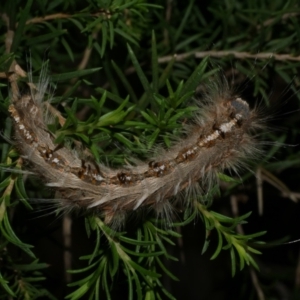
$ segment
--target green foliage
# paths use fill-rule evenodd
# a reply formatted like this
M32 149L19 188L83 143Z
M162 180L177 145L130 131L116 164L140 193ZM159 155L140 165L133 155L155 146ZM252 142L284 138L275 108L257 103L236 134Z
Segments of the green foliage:
M236 254L234 250L237 252L239 259L240 266L240 270L244 269L245 263L248 265L253 265L257 269L259 269L258 266L252 257L250 253L258 254L262 253L249 246L249 240L260 236L265 234L267 232L261 232L249 235L240 234L236 234L234 230L237 226L243 224L248 223L244 221L251 213L251 212L245 215L233 219L212 211L208 211L202 204L198 203L198 208L204 221L206 230L206 236L209 237L211 230L216 229L218 236L218 245L216 250L210 259L215 259L219 255L221 250L225 250L230 249L230 254L232 262L232 276L234 276L236 272ZM206 240L206 243L204 244L202 254L206 251L210 240ZM223 246L223 238L225 238L227 245ZM226 226L222 225L222 223L228 224ZM260 243L256 241L255 243Z
M153 298L160 297L160 292L172 299L173 298L163 286L159 279L161 276L157 271L156 264L174 280L179 280L162 264L162 257L169 259L178 260L168 254L162 241L175 245L167 236L181 236L171 230L163 230L158 228L150 221L145 222L142 227L137 229L136 238L131 238L126 236L126 232L117 232L105 225L101 219L94 217L89 219L89 225L92 230L96 230L97 236L95 248L92 254L80 258L84 260L88 260L88 266L82 269L68 272L75 274L89 271L89 275L85 278L76 282L70 284L69 286L80 286L74 292L67 296L67 299L80 299L82 295L89 292L92 298L99 293L99 289L104 290L107 299L111 299L111 282L113 282L117 272L122 270L128 279L128 299L134 299L135 294L139 300L148 297ZM100 233L105 237L107 244L102 245L103 243Z
M23 170L27 168L14 145L11 121L8 112L10 100L8 76L15 61L25 69L30 63L36 83L40 72L44 72L43 63L48 60L51 89L47 96L65 120L62 125L57 118L49 126L49 130L56 134L56 143L87 148L97 161L107 163L112 166L135 162L136 157L145 159L160 145L166 148L171 147L172 141L182 135L182 123L191 118L196 108L191 100L216 73L223 72L233 89L249 98L256 97L264 100L265 106L273 106L269 96L273 81L290 84L289 90L281 93L289 99L297 91L299 66L299 10L297 1L242 1L230 0L222 2L212 1L208 4L199 4L195 1L95 0L87 1L47 1L17 0L0 3L0 54L0 121L3 139L1 143L0 188L0 299L19 299L54 298L44 283L48 265L37 261L34 245L25 233L28 228L14 215L38 209L29 199L47 199L46 192ZM175 299L164 285L166 276L177 282L179 276L168 267L176 259L172 254L182 236L179 231L199 217L202 221L204 230L202 254L214 250L209 256L217 262L223 250L231 260L231 274L238 276L246 265L259 269L260 264L254 255L261 254L258 250L263 244L255 239L267 232L254 228L259 233L243 234L237 230L251 218L249 213L233 217L216 211L218 206L212 207L214 198L242 193L252 200L255 188L252 172L245 172L240 179L228 174L218 174L222 186L226 186L226 191L215 186L205 195L190 195L196 206L182 208L174 222L152 218L150 214L131 222L120 232L109 227L97 216L85 216L86 241L94 246L90 253L80 257L84 264L67 271L77 279L70 283L65 299L114 299L116 288L120 281L126 281L126 299ZM291 170L299 170L299 149L295 147L279 150L282 143L296 145L299 134L299 123L296 118L289 118L290 133L273 133L267 130L263 139L272 145L266 149L259 167L275 174L268 177L273 179L284 171L293 183L300 179L298 175L291 176ZM281 192L291 199L296 198L284 184ZM216 239L216 250L209 244ZM299 110L299 100L292 109ZM215 86L222 88L221 80ZM270 57L270 52L279 55ZM246 182L243 191L241 182Z

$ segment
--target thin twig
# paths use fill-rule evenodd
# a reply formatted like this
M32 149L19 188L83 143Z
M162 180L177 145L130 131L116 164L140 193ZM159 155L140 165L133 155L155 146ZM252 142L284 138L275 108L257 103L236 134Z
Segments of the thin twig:
M7 29L7 31L5 35L5 53L10 53L12 44L13 43L14 35L14 31L10 29L10 20L7 14L2 14L1 17L4 22L5 22Z
M202 58L206 56L218 57L222 57L230 55L233 55L235 58L244 59L248 58L253 59L258 59L263 60L268 59L272 59L272 58L279 61L284 61L288 60L293 61L300 61L300 56L293 56L290 54L277 54L270 52L252 54L247 52L231 51L205 51L201 52L196 52L195 55L196 58Z
M60 126L63 126L64 125L66 120L57 109L48 102L44 102L44 106L45 105L47 110L52 114L50 115L57 117L55 118L59 118L58 119Z
M184 265L186 261L185 253L183 248L184 244L183 246L182 230L180 226L178 226L177 225L176 230L181 236L177 238L177 244L179 249L180 257L180 262Z
M216 57L223 57L227 56L232 55L236 58L241 59L251 58L252 59L259 59L263 60L272 58L279 61L283 61L287 60L294 61L300 61L300 56L293 56L289 54L275 54L270 52L253 54L247 52L229 51L204 51L202 52L193 51L184 53L165 56L158 58L158 63L167 63L175 58L175 61L182 61L188 58L188 57L203 58L207 56ZM135 72L135 67L131 66L124 71L124 75L129 75ZM110 83L108 81L101 87L107 90L110 86ZM142 66L147 63L145 61L139 64Z
M81 61L77 68L78 70L82 70L85 69L90 59L93 49L93 47L89 47L87 46L83 54L82 60ZM80 110L77 114L77 116L79 119L83 119L86 114L90 109L88 106L84 106L81 111ZM95 41L96 40L98 36L99 30L97 30L92 33L92 37ZM71 85L73 85L78 79L78 77L76 77L71 80ZM64 93L65 95L69 91L71 87L68 87ZM67 103L62 103L63 106L67 105L65 104Z
M64 249L64 264L65 276L65 280L67 283L71 282L72 278L71 274L66 271L71 269L72 265L72 254L70 251L71 246L72 242L72 221L69 215L64 215L63 222L63 227L62 229Z
M263 182L261 173L262 173L261 167L258 167L256 171L256 184L257 190L258 208L258 212L261 217L263 214Z
M194 56L196 52L197 51L192 51L190 52L186 52L186 53L170 55L158 58L158 63L166 63L170 61L175 58L176 61L181 61L191 56Z
M40 23L51 20L60 19L67 19L72 17L74 15L70 14L61 13L58 13L54 14L41 17L37 17L27 20L25 24L27 25L31 24Z
M237 196L235 195L231 195L230 197L231 209L233 214L235 218L239 217L238 201L239 203ZM238 224L236 228L238 233L242 235L244 235L244 231L242 225L240 224Z
M85 16L85 15L84 13L76 14L57 13L55 14L49 15L42 17L37 17L30 19L26 21L26 25L38 23L41 23L47 21L58 19L68 19L70 18L82 16L82 17ZM101 11L94 13L86 14L87 15L86 16L93 17L105 16L108 20L111 16L111 12L107 10L108 11L101 10Z
M77 69L80 70L81 70L85 69L89 61L93 48L94 47L89 47L87 46L83 54L82 60L81 60L80 64L79 64ZM92 36L92 39L95 40L97 39L99 31L97 30L98 31L94 31L91 36Z
M259 283L256 272L255 271L253 267L250 267L250 273L252 282L256 290L257 295L259 300L265 300L265 297L263 292L259 284Z
M259 197L263 198L262 197L262 185L263 181L267 182L280 191L283 197L287 197L288 198L296 203L298 202L300 198L300 194L295 192L290 191L288 187L278 178L276 176L260 166L257 170L257 179L258 187L261 191L258 191L259 202L260 202L264 201Z
M257 60L257 59L261 60L272 59L279 61L300 61L300 56L294 56L290 54L277 54L270 52L252 54L248 52L243 52L231 50L217 51L212 50L210 51L193 51L185 53L172 55L161 57L158 60L159 63L166 63L175 58L176 61L181 61L193 55L196 58L203 58L208 56L215 57L219 58L228 56L232 56L238 59L253 59Z
M14 60L12 64L10 67L10 71L8 75L7 76L9 83L10 81L12 96L12 102L17 102L20 96L19 90L17 82L19 77L26 77L26 73Z
M258 24L257 29L261 29L261 27L266 27L272 24L277 18L272 18L267 20L261 25L259 25ZM297 16L300 15L300 13L285 13L287 14L283 14L281 20L285 20L291 17Z

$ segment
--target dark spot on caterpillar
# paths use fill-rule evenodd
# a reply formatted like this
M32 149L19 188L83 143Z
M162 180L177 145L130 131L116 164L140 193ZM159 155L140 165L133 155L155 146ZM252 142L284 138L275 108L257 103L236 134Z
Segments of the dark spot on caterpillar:
M215 146L216 142L216 139L209 141L206 143L205 144L203 147L207 148L211 148L211 147Z
M159 177L164 175L168 169L169 168L169 164L164 162L156 162L152 161L148 163L151 170L152 171L153 171L155 176Z
M15 106L16 109L19 116L21 120L24 120L24 116L25 118L24 113L23 111L19 109Z
M160 162L150 161L148 164L150 168L157 168L165 164L163 163L165 162Z
M224 132L220 130L219 133L222 139L225 139L226 135L225 132Z
M154 168L157 163L154 161L150 161L148 164L148 165L150 168Z
M131 175L127 173L123 172L121 172L117 174L117 177L120 182L120 183L124 184L132 182L131 181Z
M84 171L85 170L81 169L78 171L78 176L81 180L82 179Z
M96 162L93 162L93 164L96 170L99 175L102 175L100 169L99 165L96 164Z
M80 168L78 172L78 176L81 180L84 176L85 171L86 173L86 169L85 162L82 158L81 163L81 170Z
M231 112L229 116L231 118L229 119L234 119L235 117L235 113L233 112Z
M219 131L219 128L216 124L215 122L212 127L212 128L215 132L216 130Z
M243 124L243 119L240 118L239 120L238 118L236 123L238 127L241 127Z
M222 131L215 123L213 126L213 130L218 132L219 136L223 139L225 139L225 135L226 136L224 131Z
M179 153L177 157L176 158L176 162L178 163L189 160L193 158L194 158L195 154L195 151L194 150L189 148L186 148L184 149L180 152Z
M52 153L53 153L51 149L48 148L44 151L46 151L45 154L46 159L49 160L51 157L52 159Z
M82 159L81 161L82 167L82 168L85 172L87 168L85 164L85 160Z

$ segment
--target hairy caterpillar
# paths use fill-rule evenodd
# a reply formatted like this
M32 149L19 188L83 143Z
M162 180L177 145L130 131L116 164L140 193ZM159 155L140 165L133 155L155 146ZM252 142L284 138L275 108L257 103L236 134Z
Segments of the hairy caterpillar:
M47 128L48 113L45 108L43 100L48 83L48 79L41 75L40 82L36 85L29 81L30 93L21 96L15 82L12 91L12 102L9 107L9 111L14 121L15 137L18 148L23 157L30 163L34 172L43 178L48 186L55 189L60 206L66 209L80 208L103 216L106 222L110 223L117 217L121 218L128 212L135 211L145 208L152 208L159 213L171 209L171 201L179 194L186 193L182 196L185 205L190 205L189 194L192 188L198 193L202 193L216 182L218 172L228 169L237 172L240 167L244 166L245 159L254 158L259 152L258 142L253 134L262 125L258 121L256 109L251 110L247 102L239 97L231 93L227 86L220 89L207 92L203 99L197 103L199 109L195 114L192 124L186 125L186 137L176 143L168 150L163 150L160 154L146 162L139 162L136 166L114 169L82 158L69 148L54 143L55 137Z

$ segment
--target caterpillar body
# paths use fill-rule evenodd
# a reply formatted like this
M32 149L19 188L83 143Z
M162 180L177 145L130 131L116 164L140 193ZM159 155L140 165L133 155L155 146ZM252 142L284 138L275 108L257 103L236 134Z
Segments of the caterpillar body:
M197 102L198 110L195 114L192 124L185 125L186 135L181 141L177 142L168 150L162 150L160 154L146 162L140 162L135 166L115 169L83 158L67 147L54 144L55 136L47 128L48 113L43 101L48 82L45 78L36 85L29 83L30 93L24 95L14 92L9 110L14 123L16 144L23 158L29 162L34 173L42 177L48 186L56 190L56 199L59 199L59 205L67 210L77 208L86 210L101 215L107 223L111 223L115 218L122 216L129 212L151 208L160 213L171 208L173 199L180 195L184 205L190 205L191 190L202 193L217 180L217 173L227 169L238 172L239 168L245 166L245 160L256 156L260 152L256 138L253 134L261 125L257 117L257 109L250 109L248 103L240 97L231 93L229 87L209 91L202 100Z

